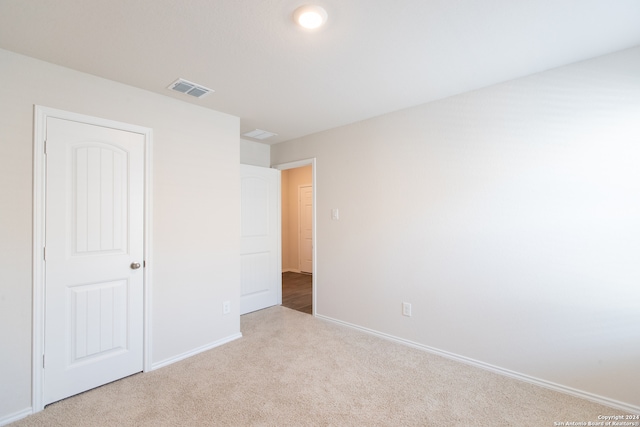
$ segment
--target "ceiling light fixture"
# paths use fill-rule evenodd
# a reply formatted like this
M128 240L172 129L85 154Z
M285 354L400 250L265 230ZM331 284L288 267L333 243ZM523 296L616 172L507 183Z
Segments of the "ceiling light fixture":
M294 21L304 28L311 29L316 29L324 25L327 19L327 13L325 9L319 6L313 5L307 5L297 8L294 12Z

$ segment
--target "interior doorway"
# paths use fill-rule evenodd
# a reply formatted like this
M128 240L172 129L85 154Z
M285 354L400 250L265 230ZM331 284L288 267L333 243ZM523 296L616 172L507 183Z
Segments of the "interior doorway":
M281 170L281 186L282 272L282 305L303 312L315 315L316 311L317 270L315 252L315 196L316 192L315 179L315 159L310 159L297 162L275 165L274 168Z
M310 164L305 166L281 171L281 205L282 228L282 272L313 273L312 257L313 253L313 237L311 232L313 203L312 168Z

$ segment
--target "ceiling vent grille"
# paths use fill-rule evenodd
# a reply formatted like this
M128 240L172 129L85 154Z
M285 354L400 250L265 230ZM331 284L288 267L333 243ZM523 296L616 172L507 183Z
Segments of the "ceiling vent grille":
M258 129L254 130L243 134L243 135L254 139L263 140L277 135L277 134L270 132Z
M180 78L167 87L175 91L199 98L204 97L211 92L215 92L213 90L205 87L188 81Z

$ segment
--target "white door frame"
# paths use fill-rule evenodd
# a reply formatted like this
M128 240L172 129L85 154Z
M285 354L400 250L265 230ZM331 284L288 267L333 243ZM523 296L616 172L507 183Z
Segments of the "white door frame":
M45 202L46 190L46 176L45 143L47 118L57 118L142 134L145 140L144 175L144 258L145 266L143 270L144 292L143 371L148 371L151 367L151 305L151 233L152 179L151 166L152 130L148 128L79 114L36 105L34 113L33 215L33 247L32 268L33 272L32 325L32 412L38 412L44 409L43 399L44 383L43 357L44 353L45 303L45 264L44 259L46 206Z
M317 309L317 271L319 270L317 266L317 250L316 227L316 211L317 207L316 200L317 189L316 178L316 158L310 158L297 161L273 165L271 167L280 170L285 170L297 168L309 165L312 166L312 217L312 239L314 247L312 258L313 267L312 282L312 315L316 317ZM283 221L281 217L279 221Z

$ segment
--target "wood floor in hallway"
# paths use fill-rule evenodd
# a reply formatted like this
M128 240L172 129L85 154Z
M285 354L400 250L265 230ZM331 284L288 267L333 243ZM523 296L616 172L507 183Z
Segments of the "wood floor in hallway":
M292 272L282 273L282 306L312 315L312 275Z

